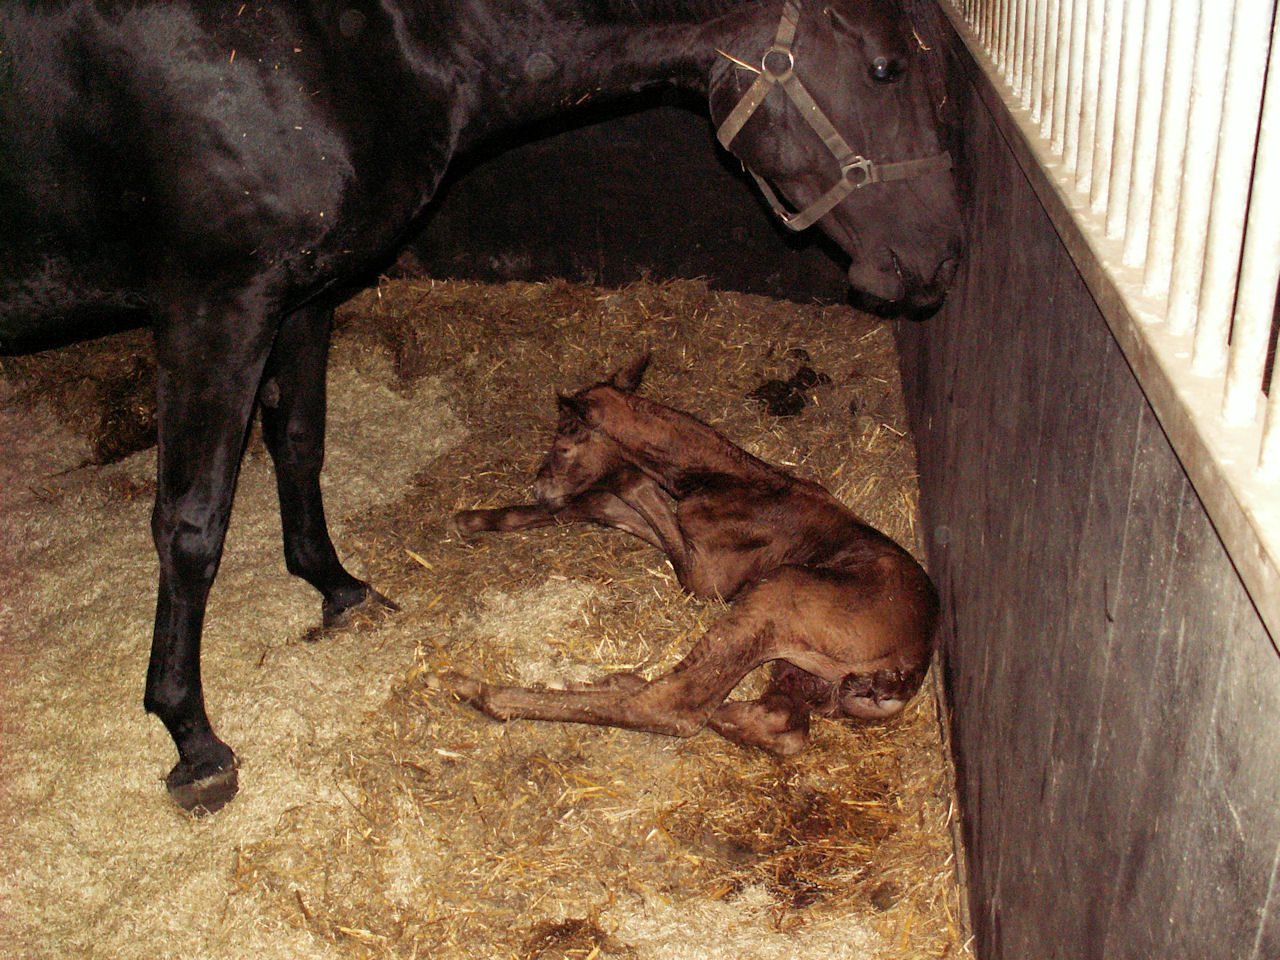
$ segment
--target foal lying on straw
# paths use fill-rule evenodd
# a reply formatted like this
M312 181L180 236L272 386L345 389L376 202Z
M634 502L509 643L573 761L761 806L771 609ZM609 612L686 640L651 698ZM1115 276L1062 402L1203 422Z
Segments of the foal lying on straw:
M462 535L589 521L637 536L666 553L682 586L694 596L735 601L672 672L649 681L630 673L615 674L568 691L492 685L452 672L443 679L456 695L490 717L572 721L689 737L707 725L730 740L783 755L798 753L806 744L810 711L829 717L886 718L898 712L918 689L928 666L938 607L934 588L917 562L891 539L864 523L822 488L756 459L692 416L636 395L649 358L644 355L603 382L561 400L556 439L532 486L537 503L457 513L453 526ZM772 679L760 699L725 701L745 674L773 660Z

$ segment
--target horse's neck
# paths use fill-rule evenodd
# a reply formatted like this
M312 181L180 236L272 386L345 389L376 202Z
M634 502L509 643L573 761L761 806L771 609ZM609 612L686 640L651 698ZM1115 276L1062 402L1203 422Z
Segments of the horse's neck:
M742 31L765 0L743 0L737 12L723 13L733 2L704 3L701 15L692 7L687 19L625 19L600 13L606 3L596 2L589 17L576 6L586 0L542 4L534 0L487 0L493 7L484 21L463 24L466 41L455 48L465 51L465 63L457 73L465 85L469 118L462 136L463 144L594 102L618 98L647 85L673 83L705 95L709 75L718 57L716 50ZM463 10L483 8L484 0L477 6L462 6Z
M607 403L596 408L604 417L598 427L625 450L628 458L643 471L656 479L670 491L677 492L709 476L733 477L745 483L770 487L790 483L791 477L734 445L711 427L689 414L638 396L618 394L621 405Z

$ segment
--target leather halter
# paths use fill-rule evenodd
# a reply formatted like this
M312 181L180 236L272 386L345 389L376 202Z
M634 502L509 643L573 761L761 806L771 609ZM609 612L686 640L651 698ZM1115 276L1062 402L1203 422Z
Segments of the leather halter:
M912 178L951 169L952 159L946 152L923 158L889 163L879 163L855 153L820 108L794 72L795 57L791 48L800 15L799 0L786 0L775 39L765 52L758 69L722 51L716 51L739 66L757 72L757 78L717 130L717 139L726 149L776 85L780 85L801 115L820 138L834 157L841 171L841 179L810 205L797 213L788 210L765 179L749 169L768 202L785 226L796 232L807 228L829 213L854 191L873 184Z

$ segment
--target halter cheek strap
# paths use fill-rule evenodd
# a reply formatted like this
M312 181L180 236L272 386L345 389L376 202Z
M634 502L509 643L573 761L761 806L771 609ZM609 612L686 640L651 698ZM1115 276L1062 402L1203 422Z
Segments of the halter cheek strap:
M945 152L928 157L890 163L878 163L855 153L821 109L794 72L795 59L792 47L800 14L799 0L785 0L782 14L774 41L765 51L758 69L722 51L717 51L734 63L757 74L757 78L717 130L717 139L726 149L776 86L780 86L835 159L841 172L840 180L809 206L795 214L787 209L764 178L749 170L768 202L785 226L797 232L809 227L828 214L854 191L871 184L912 178L949 170L952 165L951 156Z

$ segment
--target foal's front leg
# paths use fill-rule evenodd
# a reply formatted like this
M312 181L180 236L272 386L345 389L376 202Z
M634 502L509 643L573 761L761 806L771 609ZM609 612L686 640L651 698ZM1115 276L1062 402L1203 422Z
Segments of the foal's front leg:
M523 504L497 508L459 511L452 519L451 528L460 536L469 537L482 532L512 532L580 522L589 522L626 532L662 550L663 544L645 518L611 491L603 489L590 489L555 508L542 504Z

